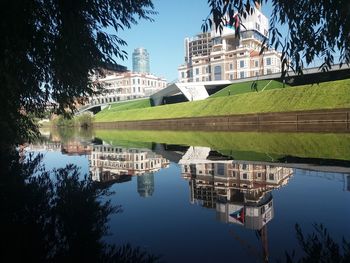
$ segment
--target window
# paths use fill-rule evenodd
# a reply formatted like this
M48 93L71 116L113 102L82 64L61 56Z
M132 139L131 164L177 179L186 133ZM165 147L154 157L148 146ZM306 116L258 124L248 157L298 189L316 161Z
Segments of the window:
M245 62L244 64L244 60L240 60L239 64L240 62L240 68L244 68Z
M196 75L199 75L199 68L196 68L195 71Z
M230 80L233 80L233 74L230 74Z
M138 84L140 84L140 79L138 79Z
M243 71L241 72L240 73L240 78L244 78L245 76L245 72Z
M274 175L275 174L271 173L269 175L269 180L274 180Z
M243 170L246 170L247 169L247 165L245 164L243 164L242 167Z
M233 64L231 62L229 65L230 70L233 70Z
M214 69L214 80L220 80L222 79L221 74L221 66L215 66Z
M271 58L266 58L266 65L271 65Z
M255 67L258 67L259 65L259 64L258 60L255 60Z
M135 79L132 79L132 83L135 84Z
M247 179L248 178L246 173L245 173L242 175L243 179Z
M259 23L255 23L255 27L259 32L260 30L260 24Z
M223 163L218 163L217 166L217 174L223 176L224 174L225 168Z

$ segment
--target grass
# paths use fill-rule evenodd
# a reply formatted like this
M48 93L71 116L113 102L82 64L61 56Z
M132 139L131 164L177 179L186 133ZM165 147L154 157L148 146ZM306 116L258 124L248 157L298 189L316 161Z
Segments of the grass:
M337 81L320 83L319 85L306 85L281 89L266 90L262 92L253 92L229 96L220 97L198 101L180 103L176 104L153 107L149 107L140 109L120 110L116 113L113 109L100 112L95 117L95 122L107 122L131 120L138 120L159 119L189 117L210 116L220 116L238 114L258 113L265 112L276 112L295 111L319 109L350 108L350 79Z
M253 82L254 81L250 81L248 82L244 82L240 83L232 84L221 90L210 96L210 98L215 98L224 96L241 94L245 93L254 92L256 91L252 91L251 86ZM259 80L255 83L257 83L257 87L258 91L260 91L265 90L263 91L274 89L283 88L283 84L280 82L273 80ZM285 87L289 87L289 85L285 85Z
M126 142L132 145L138 142L149 143L154 142L159 143L174 144L209 147L222 153L231 156L237 160L276 161L286 156L291 156L303 158L338 159L339 160L350 160L350 134L325 134L303 133L269 133L247 132L205 132L183 131L173 131L107 130L95 130L95 135L113 145L125 145Z
M110 111L123 111L133 109L137 109L151 107L151 104L150 99L142 99L140 100L132 101L115 103L111 105Z

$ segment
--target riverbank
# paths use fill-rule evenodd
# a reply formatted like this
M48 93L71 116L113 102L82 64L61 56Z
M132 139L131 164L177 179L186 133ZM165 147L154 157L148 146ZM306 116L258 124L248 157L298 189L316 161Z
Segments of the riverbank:
M324 82L319 84L290 87L279 89L266 90L261 92L253 92L223 97L211 98L204 100L152 107L147 107L140 109L134 109L122 110L115 108L106 109L97 114L94 119L95 124L100 123L130 121L161 120L169 119L207 117L215 117L233 115L239 115L263 113L272 113L305 111L327 109L350 109L350 79L336 81Z

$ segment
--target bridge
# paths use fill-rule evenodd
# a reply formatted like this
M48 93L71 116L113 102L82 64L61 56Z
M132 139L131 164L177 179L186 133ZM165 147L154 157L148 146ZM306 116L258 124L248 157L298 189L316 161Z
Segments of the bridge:
M113 104L123 103L127 102L131 102L145 99L150 98L148 95L147 97L143 97L134 99L126 100L122 100L115 102L95 103L97 104L91 103L93 104L87 104L82 107L79 108L75 113L75 115L79 115L88 111L94 114L95 114L104 109L111 106Z
M84 113L88 111L93 113L94 114L95 114L100 111L107 107L109 107L111 103L102 103L98 104L89 104L82 106L84 107L79 108L77 112L75 112L75 115L79 115Z

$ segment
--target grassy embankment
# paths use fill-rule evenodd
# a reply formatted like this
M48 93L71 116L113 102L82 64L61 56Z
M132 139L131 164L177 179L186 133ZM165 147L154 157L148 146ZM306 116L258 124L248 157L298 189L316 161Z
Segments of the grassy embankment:
M210 98L214 98L231 95L235 95L252 92L252 88L251 87L253 83L253 81L248 81L250 82L244 82L240 83L232 84L210 96ZM257 81L256 82L258 91L264 91L283 88L283 83L273 80L259 80ZM285 88L289 87L289 85L285 85Z
M311 85L305 85L301 86L267 90L260 92L251 92L229 96L225 96L198 101L180 103L176 104L153 107L143 107L142 110L133 108L128 110L123 110L120 108L112 108L103 110L95 116L95 122L106 122L132 120L138 120L161 119L187 117L210 116L220 116L236 114L261 113L262 112L280 112L319 109L350 108L350 79L342 80Z
M132 109L137 109L151 107L151 104L150 99L142 99L140 100L132 101L115 103L111 105L110 110L117 111L124 111Z
M149 131L111 130L95 130L95 136L115 146L120 145L131 147L136 147L142 144L145 146L149 143L153 142L170 144L174 144L209 147L233 158L239 160L275 161L286 156L291 156L303 158L338 159L339 160L350 160L350 134L323 134L301 133L269 133L247 132L215 132L171 131Z

